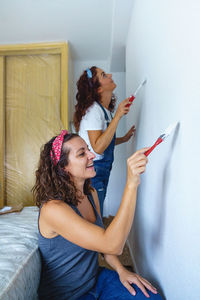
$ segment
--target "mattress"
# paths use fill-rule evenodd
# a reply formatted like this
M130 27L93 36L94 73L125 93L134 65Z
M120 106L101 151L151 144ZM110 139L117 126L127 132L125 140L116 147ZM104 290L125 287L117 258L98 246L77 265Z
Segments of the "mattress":
M40 278L41 265L38 247L38 233L37 229L38 207L25 207L21 212L2 215L0 217L0 300L37 300L37 290Z

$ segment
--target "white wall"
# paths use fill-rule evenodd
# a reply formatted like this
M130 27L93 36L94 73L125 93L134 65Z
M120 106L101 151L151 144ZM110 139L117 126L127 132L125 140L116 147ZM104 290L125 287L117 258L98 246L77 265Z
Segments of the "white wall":
M101 0L51 0L13 0L9 1L5 0L0 0L0 28L4 29L0 31L0 43L4 44L21 43L26 43L58 41L70 41L74 59L99 59L106 59L110 53L111 41L112 19L113 5L113 1Z
M200 108L200 61L199 57L200 49L200 20L199 16L200 8L200 2L196 0L187 1L170 0L166 1L152 0L134 0L132 19L130 25L126 53L126 69L127 95L129 95L143 78L147 76L147 84L136 99L134 105L134 113L128 115L127 126L131 125L133 118L137 124L136 149L146 146L150 146L169 124L177 120L180 124L172 135L155 149L150 155L146 172L141 177L141 183L139 188L134 226L130 234L129 241L136 264L138 270L141 274L159 285L167 300L200 300L200 229L199 214L200 210L199 191L200 180L199 171L200 162L199 153L200 142L199 137L200 120L199 116ZM130 144L127 148L127 155L133 151Z
M119 207L125 184L126 178L126 144L120 144L115 149L115 158L113 166L111 173L107 194L104 204L104 216L115 215ZM76 87L76 83L80 76L86 68L94 65L103 69L109 73L109 63L106 61L74 61L74 88L75 92L74 97L77 91ZM117 86L114 92L117 97L117 103L116 108L118 103L125 99L125 72L116 72L111 74ZM126 129L126 116L120 120L117 130L117 137L123 136L126 132L125 127ZM74 103L76 103L75 96L74 98Z

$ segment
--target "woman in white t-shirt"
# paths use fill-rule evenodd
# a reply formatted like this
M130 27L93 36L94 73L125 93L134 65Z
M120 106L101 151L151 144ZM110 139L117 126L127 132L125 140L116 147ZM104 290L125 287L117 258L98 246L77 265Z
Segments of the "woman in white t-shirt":
M112 79L112 74L107 74L101 69L94 66L93 67L86 69L81 76L77 83L77 87L78 91L76 96L77 102L75 107L74 122L75 129L86 142L91 150L96 156L94 160L94 165L96 172L96 176L92 180L92 185L97 191L100 203L101 213L103 217L103 204L106 194L107 187L114 156L114 146L128 141L135 131L135 126L132 126L128 132L122 137L116 138L115 133L120 119L129 112L130 106L129 97L119 104L113 118L111 113L114 109L116 100L115 96L113 95L113 91L116 87L116 85Z

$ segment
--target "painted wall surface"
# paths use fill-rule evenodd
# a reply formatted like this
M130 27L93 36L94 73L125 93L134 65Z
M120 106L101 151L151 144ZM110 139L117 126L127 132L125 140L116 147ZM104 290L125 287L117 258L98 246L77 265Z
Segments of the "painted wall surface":
M132 116L130 113L126 122L129 127L134 119L137 126L135 149L151 146L168 125L179 120L179 125L173 133L149 155L149 162L145 173L141 177L141 182L138 193L137 205L134 225L129 237L129 242L137 269L141 274L159 285L167 300L200 300L200 224L199 217L200 207L199 194L200 178L199 171L200 163L199 152L200 142L199 138L200 118L200 78L199 74L200 66L200 36L199 32L200 24L200 2L196 0L186 1L171 0L167 1L149 0L135 0L134 2L126 50L126 91L128 96L140 82L147 76L147 83L134 102ZM131 154L133 145L129 144L127 148L127 155Z
M115 147L115 157L108 187L107 194L104 204L104 216L115 215L119 207L121 200L126 179L126 144L122 144ZM82 73L86 68L94 65L106 71L104 72L110 73L109 68L109 63L106 61L74 61L74 89L76 94L77 89L76 88L76 83ZM118 103L125 99L125 72L116 72L112 73L112 77L115 82L117 86L114 92L117 97L117 101L116 108L117 108ZM117 137L123 136L126 132L125 127L126 129L126 117L123 117L120 121L117 130ZM74 103L76 103L76 99L74 99ZM130 141L127 143L131 143Z

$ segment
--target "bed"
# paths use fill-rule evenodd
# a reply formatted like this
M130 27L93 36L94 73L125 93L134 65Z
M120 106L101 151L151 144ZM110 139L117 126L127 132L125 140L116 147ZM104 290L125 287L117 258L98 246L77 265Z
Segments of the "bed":
M38 215L38 207L25 207L21 212L5 214L0 216L0 300L34 300L38 299L37 294L37 290L40 278L41 265L38 247L37 221Z

